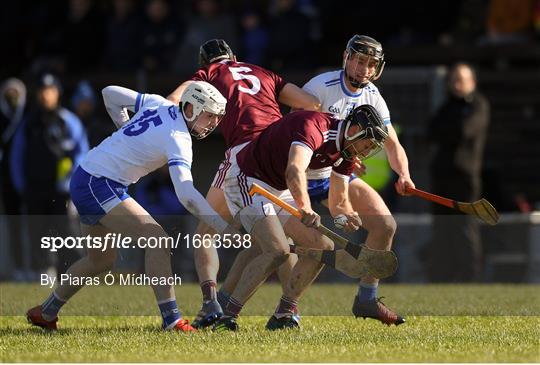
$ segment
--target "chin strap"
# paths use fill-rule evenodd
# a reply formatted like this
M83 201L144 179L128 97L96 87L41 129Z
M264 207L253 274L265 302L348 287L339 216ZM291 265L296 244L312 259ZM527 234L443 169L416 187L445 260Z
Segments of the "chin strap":
M364 83L362 84L355 79L348 75L346 71L345 70L345 75L352 86L356 88L364 88L369 83Z

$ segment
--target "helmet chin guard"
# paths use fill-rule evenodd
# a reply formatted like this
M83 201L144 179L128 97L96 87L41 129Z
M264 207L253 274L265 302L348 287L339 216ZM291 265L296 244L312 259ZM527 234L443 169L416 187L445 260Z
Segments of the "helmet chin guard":
M195 127L199 122L199 116L205 111L209 113L217 115L221 117L225 116L225 110L227 101L217 89L209 83L202 81L194 81L188 85L188 86L181 96L180 105L180 109L185 120L190 130L191 135L198 139L204 138L215 129L219 122L211 127L204 127L201 132L196 132ZM185 110L186 103L193 105L193 114L189 117L187 116Z
M348 60L350 60L354 55L359 53L373 58L378 61L374 74L369 78L369 82L377 80L381 75L384 69L385 63L383 49L381 43L368 36L362 35L355 35L348 41L345 52L346 54L343 60L343 68L345 76L354 88L362 88L366 86L368 82L362 83L357 80L351 75L348 74L346 65Z
M344 122L344 134L341 155L344 159L351 161L358 156L362 159L366 159L372 156L378 152L384 147L384 143L388 136L388 131L382 119L376 109L372 105L366 104L357 107L348 115ZM355 150L354 142L365 139L372 142L372 146L362 151ZM353 134L351 131L354 126L358 126L359 130ZM345 142L352 142L348 144Z

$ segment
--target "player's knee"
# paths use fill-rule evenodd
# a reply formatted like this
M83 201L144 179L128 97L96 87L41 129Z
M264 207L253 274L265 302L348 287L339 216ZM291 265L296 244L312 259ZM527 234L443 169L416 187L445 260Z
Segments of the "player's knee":
M112 270L113 267L116 260L116 255L105 255L107 256L90 257L90 260L94 269L95 273L101 273L107 271Z
M213 235L216 233L214 229L205 223L201 221L200 221L196 229L196 234L198 234L202 236L209 235Z
M244 261L250 261L262 253L261 249L256 245L254 245L250 247L241 251L237 256L239 258Z
M387 239L392 239L395 233L397 228L397 224L393 216L389 215L384 215L386 216L381 216L381 218L377 226L378 233L384 238Z
M290 254L288 250L284 249L278 249L274 250L269 253L271 258L271 267L276 268L283 264L285 262L286 262Z
M321 235L318 241L319 245L319 248L323 250L333 250L334 248L334 244L332 240L331 240L327 237L323 235Z

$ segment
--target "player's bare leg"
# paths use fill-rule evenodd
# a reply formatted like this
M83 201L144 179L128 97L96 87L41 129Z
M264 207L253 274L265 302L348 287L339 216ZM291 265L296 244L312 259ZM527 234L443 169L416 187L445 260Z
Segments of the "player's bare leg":
M111 270L116 260L117 252L117 248L109 248L104 251L98 248L88 248L86 256L81 258L69 267L66 274L73 278L78 277L91 277L99 275L104 272ZM58 297L65 301L69 300L73 296L85 285L73 285L72 282L56 286L55 292ZM89 225L81 224L81 236L100 237L104 238L109 233L113 232L100 224L91 226Z
M102 227L97 228L89 226L83 226L87 234L102 234L111 231L121 233L134 239L141 237L168 237L161 226L133 199L129 198L121 202L99 221ZM154 285L153 289L164 320L163 329L171 329L180 326L182 330L189 330L190 326L180 316L176 303L173 285ZM92 250L87 257L80 260L67 271L79 276L94 276L112 267L114 263L115 253L100 254L97 250ZM159 247L155 248L146 248L145 253L145 260L146 274L150 277L172 277L172 271L170 261L170 247ZM60 308L56 308L60 302L60 307L66 302L61 299L70 299L61 297L60 295L73 296L81 287L66 287L58 292L58 297L53 293L49 299L44 303L46 312L52 303L52 312L55 318ZM105 263L99 263L98 259L104 259Z
M215 281L219 270L219 259L217 251L213 245L209 248L202 247L194 249L194 255L196 268L199 280L201 283L208 280L212 280ZM223 190L217 188L212 186L207 193L206 198L212 208L225 220L230 223L232 218L226 203ZM213 229L201 221L200 221L195 233L202 235L212 235L216 233Z
M227 301L229 296L234 290L242 274L244 268L257 256L262 252L258 246L259 245L252 245L251 247L243 250L237 255L218 293L218 299L221 305L222 304ZM289 255L287 259L276 271L283 290L284 291L289 280L292 270L299 258L295 255Z
M391 250L392 242L396 229L396 223L389 210L382 198L375 190L362 180L358 178L352 181L349 185L349 196L353 209L357 211L363 223L363 227L368 231L366 242L367 246L374 249L385 250ZM359 292L354 301L353 306L353 314L357 317L370 317L378 319L387 324L400 324L404 322L404 319L387 308L377 298L377 291L379 280L371 276L367 276L360 279Z
M255 222L250 233L252 238L252 242L260 247L261 253L248 264L243 271L239 282L235 289L231 295L224 310L224 317L217 322L214 328L216 330L236 330L237 326L234 320L239 314L243 306L272 272L279 267L282 263L286 261L289 254L288 242L278 217L274 215L269 215Z
M193 327L200 328L210 326L222 315L222 309L217 300L216 286L217 276L219 269L219 257L215 246L205 247L202 245L198 248L194 248L194 256L195 264L203 297L203 302L201 310L198 313L193 323ZM226 203L223 190L213 186L211 186L207 194L206 198L212 208L224 219L229 223L233 220ZM200 221L195 233L203 237L207 235L213 236L216 232L211 227Z
M100 223L109 229L113 229L117 232L133 237L133 240L143 237L147 238L152 237L158 238L163 237L169 237L163 229L136 201L130 198L119 204L101 219ZM145 266L146 274L151 277L172 277L172 271L170 261L170 247L145 248ZM174 289L172 285L167 285L163 286L153 286L154 293L158 302L169 299L174 298Z
M297 255L289 255L286 261L281 265L279 267L276 272L282 288L282 291L285 292L293 270L299 259ZM291 239L289 239L289 243L292 244ZM289 236L287 233L286 231L287 236Z
M97 276L106 271L110 270L113 266L116 259L117 248L109 248L104 251L98 248L88 248L86 256L80 259L70 266L66 272L69 277L73 279L66 282L58 282L54 291L42 305L30 309L27 313L27 319L32 324L46 329L53 330L57 329L56 323L58 319L58 313L63 305L83 287L85 281L76 279ZM111 231L99 224L93 226L81 224L81 236L104 237Z
M316 261L306 257L298 257L297 261L289 275L289 279L284 287L283 294L277 307L275 312L268 322L266 328L272 330L287 328L297 327L299 323L299 319L296 315L298 302L305 291L318 276L324 265ZM294 217L290 217L284 225L284 229L286 233L296 244L304 247L329 250L334 248L333 242L315 229L307 227L298 219Z
M218 296L219 302L223 305L222 301L227 301L229 296L235 289L245 267L256 257L262 253L261 248L257 245L253 245L248 248L243 250L237 254L235 259L219 291Z

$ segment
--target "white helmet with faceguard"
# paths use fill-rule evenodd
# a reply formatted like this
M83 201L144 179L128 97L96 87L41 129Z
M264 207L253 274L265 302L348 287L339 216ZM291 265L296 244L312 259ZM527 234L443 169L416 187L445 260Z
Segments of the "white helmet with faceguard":
M352 110L343 123L344 132L342 145L341 156L346 160L352 161L357 157L363 160L372 156L381 150L385 141L388 137L388 131L380 115L372 105L367 104L359 106ZM371 141L371 143L365 145L362 150L358 150L356 142L362 140Z
M191 135L198 139L204 138L215 129L225 114L225 110L227 101L219 91L212 85L203 81L194 81L188 85L186 89L183 93L180 100L180 109L185 120L190 128ZM201 126L200 133L196 131L195 126L201 122L197 119L204 111L219 116L218 123L211 123L206 126ZM193 113L189 118L186 114L186 103L193 105Z
M375 72L370 76L368 81L375 81L380 77L383 71L385 63L383 49L381 43L368 36L362 35L354 35L348 42L346 47L345 54L343 61L343 69L346 77L353 87L358 88L366 87L367 83L359 81L355 78L354 72L347 71L347 61L352 59L357 54L361 54L369 57L377 61L375 68Z

